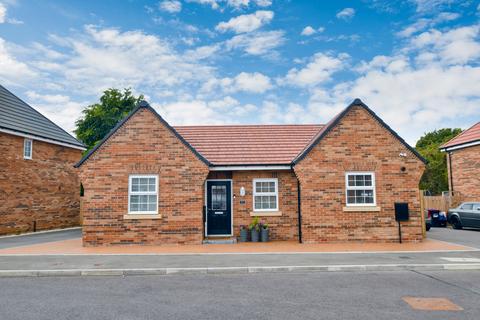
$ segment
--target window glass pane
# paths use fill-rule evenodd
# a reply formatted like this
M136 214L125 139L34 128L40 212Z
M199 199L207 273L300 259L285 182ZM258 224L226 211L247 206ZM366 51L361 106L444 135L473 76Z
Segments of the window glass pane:
M156 190L156 179L154 178L149 178L148 181L148 191L151 192L155 192Z
M255 196L255 209L261 209L261 196Z
M212 186L211 191L211 206L212 210L226 210L227 205L226 186Z
M138 211L139 211L138 207L138 203L130 203L130 210L131 212Z
M255 184L255 188L256 190L254 191L258 192L261 192L261 182L256 182Z
M472 204L466 204L462 206L462 209L465 210L472 210L473 206Z
M140 201L139 200L139 196L137 195L131 195L130 198L130 202L132 203L136 203L137 205Z
M372 186L372 176L370 175L366 175L364 176L365 182L365 186Z

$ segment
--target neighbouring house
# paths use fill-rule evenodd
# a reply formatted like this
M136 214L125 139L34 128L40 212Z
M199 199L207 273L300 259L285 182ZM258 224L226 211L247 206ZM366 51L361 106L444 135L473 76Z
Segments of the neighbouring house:
M440 147L440 150L446 152L447 158L448 177L449 189L452 194L459 193L464 201L480 201L480 122L479 122L452 139Z
M418 153L403 140L360 100L356 100L326 125L263 125L171 126L145 102L141 103L77 164L85 193L82 199L83 229L83 242L85 246L124 244L199 244L207 238L239 236L240 225L248 225L255 215L270 226L272 240L299 241L309 243L353 241L378 242L398 242L398 226L395 220L394 202L409 203L410 219L402 223L403 240L412 242L422 240L422 224L419 199L419 181L424 169L424 161Z
M73 166L81 158L84 145L58 126L6 89L0 84L0 235L74 226L79 225L79 209L80 183L77 173Z

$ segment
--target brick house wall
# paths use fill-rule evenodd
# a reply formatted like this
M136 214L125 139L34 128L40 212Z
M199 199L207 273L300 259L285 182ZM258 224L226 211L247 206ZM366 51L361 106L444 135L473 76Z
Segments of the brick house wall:
M270 216L264 212L252 214L258 215L261 222L269 224L270 230L270 236L272 240L298 240L298 223L297 180L293 171L236 171L232 173L233 185L233 192L236 196L234 200L233 211L233 215L234 235L238 237L240 232L240 225L248 226L254 218L251 213L253 212L253 179L260 178L278 178L278 195L280 216ZM239 196L242 185L245 189L245 197Z
M79 225L79 201L80 183L76 171L73 166L81 157L83 151L35 140L33 140L32 159L28 160L23 159L24 138L0 132L0 235L33 231L33 225L35 220L37 230L43 230L75 226Z
M448 169L450 190L461 193L463 201L480 201L480 145L475 146L462 149L457 149L446 155L451 157L451 161L452 169L448 164ZM449 165L449 160L447 157L447 162ZM453 182L453 186L452 188L451 182Z
M398 231L394 213L394 202L409 202L410 220L402 223L403 241L421 241L422 235L418 184L424 169L424 164L370 114L360 106L354 106L340 121L293 169L301 182L302 240L307 243L320 242L360 241L371 242L398 242ZM361 211L355 212L345 211L346 201L345 171L374 171L376 182L376 201L381 210L377 212ZM408 157L400 157L399 153L406 153Z
M200 244L203 239L203 225L204 183L209 171L207 166L202 162L147 108L141 108L121 127L79 168L81 181L85 191L82 201L83 227L83 246L93 246L123 244ZM157 174L159 181L158 207L159 217L143 219L138 215L134 220L124 216L128 213L128 180L130 174Z

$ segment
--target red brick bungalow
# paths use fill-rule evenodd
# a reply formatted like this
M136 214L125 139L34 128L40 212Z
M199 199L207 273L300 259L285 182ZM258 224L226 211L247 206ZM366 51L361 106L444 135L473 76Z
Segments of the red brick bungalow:
M449 190L453 193L460 193L465 201L480 201L480 122L479 122L446 143L440 149L447 153L447 162L449 186Z
M407 241L421 241L422 235L418 184L424 169L423 159L403 140L364 104L358 98L326 125L270 125L186 126L172 127L155 112L147 103L143 102L115 127L103 141L77 164L85 191L83 202L83 241L85 246L124 244L200 244L206 238L239 236L240 225L248 225L255 215L268 224L273 240L290 240L308 243L354 241L381 242L398 242L398 233L394 212L394 202L408 202L410 210L410 220L402 223L403 239Z
M80 184L77 173L73 166L81 159L82 153L85 149L84 145L5 88L0 85L0 235L74 226L78 226L80 210Z

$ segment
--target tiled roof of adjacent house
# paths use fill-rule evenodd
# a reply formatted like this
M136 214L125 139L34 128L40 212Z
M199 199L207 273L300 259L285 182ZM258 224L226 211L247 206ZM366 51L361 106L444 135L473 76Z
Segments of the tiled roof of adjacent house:
M454 147L460 147L463 145L469 144L473 142L480 142L480 122L479 122L474 125L461 133L440 147L443 149Z
M323 125L315 124L309 125L229 125L207 126L176 126L174 128L193 148L207 159L212 165L251 165L255 164L268 165L276 164L287 165L301 152L323 127Z
M0 129L17 133L30 135L49 140L78 147L84 147L84 145L64 130L37 111L5 88L0 85Z

